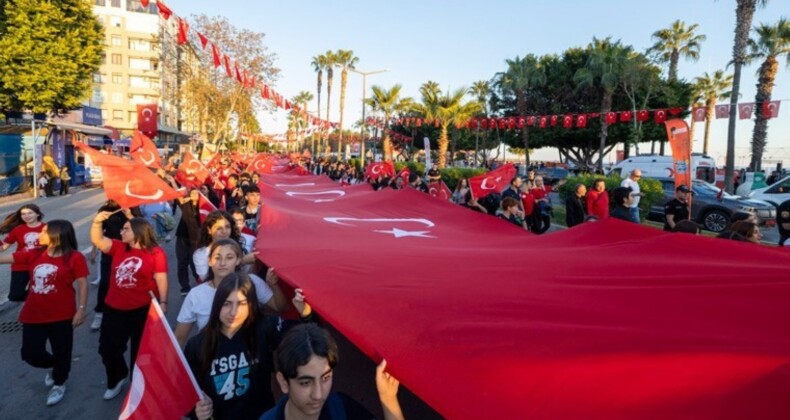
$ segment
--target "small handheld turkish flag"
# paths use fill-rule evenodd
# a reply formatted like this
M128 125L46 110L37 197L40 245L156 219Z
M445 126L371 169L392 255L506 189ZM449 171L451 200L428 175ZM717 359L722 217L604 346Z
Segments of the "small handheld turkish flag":
M469 178L470 189L477 200L481 199L493 192L500 192L509 185L511 179L516 176L516 170L514 164L506 164L506 165L481 175Z
M130 146L130 157L134 160L148 167L157 169L161 167L161 159L157 148L153 141L138 130L136 130L132 138Z
M171 330L158 304L152 298L132 375L132 381L118 420L169 419L180 419L188 413L200 399L201 391Z
M209 214L214 211L217 211L217 207L204 195L198 191L199 197L198 205L199 211L199 218L202 225L208 215Z
M446 201L450 200L452 196L452 192L442 180L431 183L427 185L429 193L432 197L441 199Z
M206 167L197 159L194 156L191 152L187 151L184 155L184 158L179 167L177 172L182 172L186 174L189 179L193 179L197 181L196 184L199 185L204 183L206 178L211 174ZM190 182L190 184L195 184L194 182Z

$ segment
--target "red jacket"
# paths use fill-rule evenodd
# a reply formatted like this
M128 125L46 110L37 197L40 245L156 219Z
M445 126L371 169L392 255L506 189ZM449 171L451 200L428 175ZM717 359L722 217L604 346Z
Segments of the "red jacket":
M586 196L586 204L588 216L594 216L600 219L605 218L609 216L609 197L607 191L599 192L591 189Z

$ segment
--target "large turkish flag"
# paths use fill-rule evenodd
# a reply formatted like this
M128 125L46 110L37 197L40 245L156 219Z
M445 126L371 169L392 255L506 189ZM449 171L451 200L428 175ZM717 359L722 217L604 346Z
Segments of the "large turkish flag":
M158 107L156 103L152 104L137 104L137 120L138 130L149 137L155 137L158 133L158 123L157 119Z
M340 188L316 176L263 176L265 202L256 248L260 258L292 286L303 288L316 312L376 361L386 357L392 375L443 416L452 419L584 419L589 418L628 419L788 419L790 386L790 278L790 253L770 247L693 235L675 234L610 218L545 235L533 235L503 220L442 202L412 189L373 191L365 185Z
M516 170L513 164L507 164L484 174L469 178L469 185L474 197L479 200L493 192L500 192L509 185L512 178L516 176Z

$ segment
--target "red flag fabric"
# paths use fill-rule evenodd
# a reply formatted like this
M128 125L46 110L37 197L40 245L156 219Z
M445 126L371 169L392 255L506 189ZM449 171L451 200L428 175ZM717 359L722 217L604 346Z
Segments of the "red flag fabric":
M166 20L168 20L173 13L171 9L164 4L161 0L157 0L157 4L159 12L160 15Z
M150 168L161 168L161 160L158 149L151 139L138 130L136 130L133 135L130 145L130 157L134 160Z
M233 73L231 67L230 57L226 54L222 56L224 61L226 72L228 77L233 78Z
M660 109L661 110L656 110L654 114L654 121L657 123L663 123L667 118L667 114L666 110Z
M194 157L194 155L188 151L184 154L184 158L178 168L178 172L184 174L190 186L202 185L210 174L208 170L201 161Z
M539 128L546 128L548 122L548 118L545 116L541 116L539 119Z
M632 111L623 111L619 113L619 121L622 122L628 122L632 120Z
M266 173L271 174L272 172L271 168L272 164L270 160L268 155L264 153L258 153L249 163L246 170L248 172L254 172L260 174Z
M147 8L149 5L149 0L140 0L140 2L142 6L142 7Z
M155 102L151 104L137 104L137 129L148 137L155 137L158 133L158 106Z
M605 123L608 124L615 124L617 121L617 113L613 112L607 112L605 115Z
M443 180L439 180L441 181L430 183L427 187L430 195L435 198L438 198L442 200L449 201L452 197L452 192L446 185Z
M212 157L206 164L205 166L210 169L211 168L220 166L221 162L221 154L217 151Z
M743 120L744 119L750 119L752 116L754 108L755 103L739 103L738 105L739 119Z
M524 117L520 117L518 118L517 127L519 129L523 129L523 128L525 124L525 119Z
M527 126L534 126L536 118L533 116L531 116L527 118Z
M657 229L610 218L545 235L532 235L501 220L444 203L412 189L373 191L366 185L342 188L345 195L330 193L333 186L323 187L327 196L338 196L333 202L312 203L304 197L287 195L304 188L272 185L311 182L319 177L264 176L263 193L267 198L259 234L268 240L256 242L259 257L291 285L305 290L313 309L370 357L386 359L393 375L443 417L453 419L580 419L584 418L631 419L703 418L732 419L790 419L787 391L790 387L790 341L787 337L790 253L784 250L701 236L669 234ZM339 237L354 245L355 253L336 245ZM480 273L497 273L482 279Z
M669 109L669 114L672 116L677 116L682 113L685 108L683 107L674 107Z
M219 67L221 64L221 60L219 51L216 45L212 43L213 64L215 68Z
M201 43L201 47L205 50L208 44L208 39L206 36L199 32L197 32L197 34Z
M637 112L637 121L642 122L648 121L649 119L649 111L647 110L641 110Z
M764 102L762 110L763 118L766 119L774 118L778 117L780 106L781 101L772 101L770 102Z
M571 128L573 125L573 116L569 114L563 117L563 127L566 128Z
M558 116L556 115L552 115L550 118L550 125L553 127L557 125L558 120Z
M585 128L587 124L587 117L585 114L581 114L576 117L576 127L579 128Z
M198 207L199 211L199 217L201 224L205 221L206 217L212 212L217 210L217 208L206 196L201 193L198 193L199 195Z
M705 106L696 106L692 108L692 117L695 122L704 122L706 118L707 112L707 107Z
M188 32L189 26L187 22L183 19L179 17L178 20L178 28L177 43L180 45L188 43Z
M401 177L399 178L403 178L404 182L404 184L408 183L408 180L410 175L410 171L408 167L404 166L398 173L395 177L396 178Z
M365 171L366 177L372 179L376 179L382 177L387 177L394 178L395 174L395 169L393 163L389 161L383 162L373 162L367 165Z
M179 419L186 415L200 399L201 391L172 332L157 302L151 302L132 375L132 380L118 420Z
M183 193L175 190L166 182L140 163L120 157L101 153L80 142L73 142L74 146L83 153L89 155L94 164L101 167L103 180L103 188L108 199L115 200L122 208L129 208L145 204L156 203L182 197Z
M484 174L469 178L469 185L474 197L479 200L493 192L499 192L508 186L512 178L516 176L516 167L512 164L507 164Z
M724 104L726 105L716 105L715 108L715 113L716 119L730 118L729 117L730 109L730 105L728 104Z
M686 122L680 119L673 119L665 122L665 126L667 135L672 151L674 180L676 186L685 185L690 188L692 187L691 158L691 151L692 147L690 137L690 131Z

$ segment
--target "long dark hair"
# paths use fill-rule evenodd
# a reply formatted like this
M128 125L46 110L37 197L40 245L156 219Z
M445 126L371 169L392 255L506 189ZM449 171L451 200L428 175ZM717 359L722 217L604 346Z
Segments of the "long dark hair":
M239 243L231 239L225 239L214 242L210 245L208 257L210 262L212 255L216 249L222 246L230 246L236 254L238 258L239 262L234 270L237 271L240 269L240 264L241 260L243 256L243 250ZM214 277L213 269L209 268L208 273L204 281L212 281Z
M256 341L255 325L261 317L259 310L256 291L254 285L248 276L242 273L230 273L218 286L215 293L208 322L200 333L204 336L198 358L201 378L205 377L210 371L212 362L217 353L217 344L222 333L222 323L220 317L220 312L225 302L234 291L241 291L247 300L248 316L244 323L236 334L241 334L247 344L247 355L250 362L256 357Z
M50 241L49 248L64 257L68 258L70 254L78 249L78 246L75 233L74 228L71 222L66 220L57 219L49 222L46 227Z
M211 235L209 232L213 225L224 218L229 224L231 228L230 238L241 244L241 237L240 232L232 218L227 212L218 210L210 213L207 216L201 227L200 237L198 245L200 247L204 247L210 245L212 241Z
M134 241L137 242L141 249L151 251L154 247L158 246L156 239L156 235L152 226L146 219L139 217L134 217L127 222L129 223L134 236ZM127 251L131 246L131 244L127 244Z
M25 204L16 211L8 215L3 221L0 225L0 234L7 234L16 227L24 223L21 217L21 212L26 209L34 212L38 215L37 220L40 222L44 216L40 209L37 205L33 204Z

